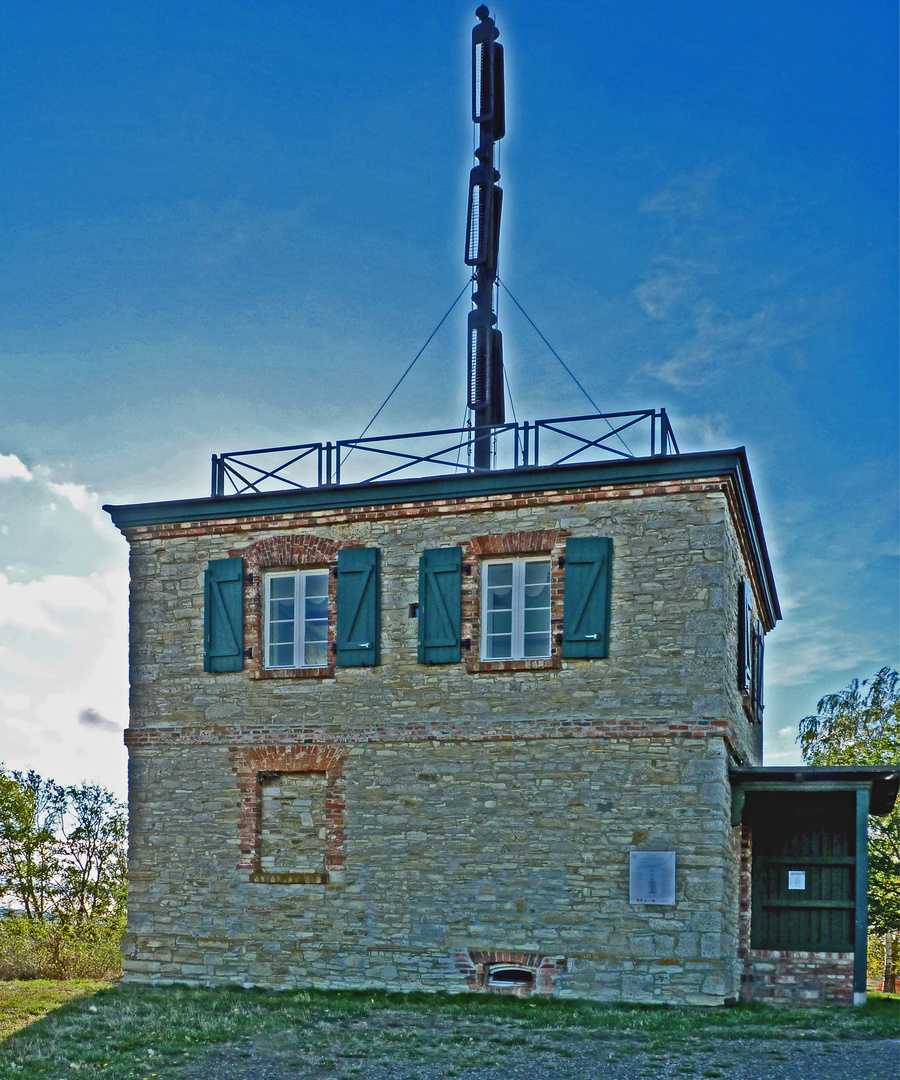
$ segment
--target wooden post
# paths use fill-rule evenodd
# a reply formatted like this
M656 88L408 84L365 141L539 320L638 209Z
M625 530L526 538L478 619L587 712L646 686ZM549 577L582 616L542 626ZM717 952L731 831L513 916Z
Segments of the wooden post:
M870 793L868 786L856 790L856 854L855 877L855 945L854 974L854 1005L866 1004L868 914L868 824Z

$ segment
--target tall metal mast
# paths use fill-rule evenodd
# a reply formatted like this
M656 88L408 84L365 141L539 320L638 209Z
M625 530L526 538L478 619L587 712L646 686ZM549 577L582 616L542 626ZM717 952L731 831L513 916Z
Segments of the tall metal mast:
M468 407L474 414L474 464L477 471L491 470L491 429L505 421L502 336L496 325L495 291L498 263L502 189L497 185L500 175L494 166L495 143L505 135L505 102L503 48L497 41L499 33L487 7L483 5L475 11L479 22L472 30L472 119L479 129L479 143L474 155L478 163L470 172L465 263L474 268L472 301L473 307L468 316Z

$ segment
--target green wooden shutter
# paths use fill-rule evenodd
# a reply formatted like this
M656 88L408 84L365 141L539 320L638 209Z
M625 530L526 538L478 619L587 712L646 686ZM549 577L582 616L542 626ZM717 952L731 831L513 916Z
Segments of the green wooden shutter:
M230 672L243 670L243 560L239 558L209 560L205 574L204 643L204 670L208 672Z
M753 641L753 683L752 701L754 717L757 722L762 722L764 705L763 696L764 639L764 632L762 624L757 621L754 628Z
M458 663L461 658L461 579L462 553L459 547L424 550L419 563L419 610L418 662L427 664Z
M601 658L609 656L609 642L612 541L608 537L568 538L566 545L564 607L562 655L567 658Z
M337 632L336 652L338 666L376 666L380 661L380 548L351 548L338 551Z
M746 579L741 579L739 591L738 634L738 681L739 689L744 693L750 694L752 684L752 666L753 662L752 647L752 592Z

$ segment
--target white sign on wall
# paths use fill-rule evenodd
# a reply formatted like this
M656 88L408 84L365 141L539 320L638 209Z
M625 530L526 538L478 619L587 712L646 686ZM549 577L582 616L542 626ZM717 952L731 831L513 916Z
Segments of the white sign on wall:
M629 856L629 903L637 904L671 905L675 903L675 852L651 851L630 851Z
M806 871L800 871L788 870L788 890L805 890L806 886Z

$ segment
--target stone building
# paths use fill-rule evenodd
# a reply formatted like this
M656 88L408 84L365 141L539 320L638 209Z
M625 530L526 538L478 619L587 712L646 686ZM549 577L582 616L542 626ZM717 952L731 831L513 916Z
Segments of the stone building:
M860 880L856 845L870 792L883 813L897 787L877 770L761 770L762 640L780 613L745 454L739 449L242 495L108 508L131 545L130 894L124 977L137 981L550 993L613 1000L722 1004L743 996L852 1000ZM752 941L750 814L783 798L806 799L815 821L821 800L851 800L838 814L842 840L809 848L809 814L800 848L784 848L783 869L809 877L808 904L832 921L783 938L780 922ZM847 878L842 911L820 882L838 871Z
M473 118L480 126L478 162L472 173L466 255L475 285L470 323L470 407L475 414L474 465L446 475L335 483L333 445L285 448L292 463L317 457L313 483L264 490L285 471L242 462L250 481L226 497L221 480L241 472L218 457L211 498L107 508L131 545L130 893L124 976L134 981L556 994L615 1000L719 1005L742 996L847 1001L864 988L866 815L891 805L897 776L877 770L762 770L762 642L781 616L745 452L671 453L664 414L634 414L662 425L646 456L586 461L605 441L590 437L548 466L537 465L537 435L560 431L559 424L502 425L502 344L492 311L500 211L492 144L503 136L502 53L485 7L473 34ZM513 429L525 452L493 472L486 429ZM439 453L398 460L428 467L447 460Z

